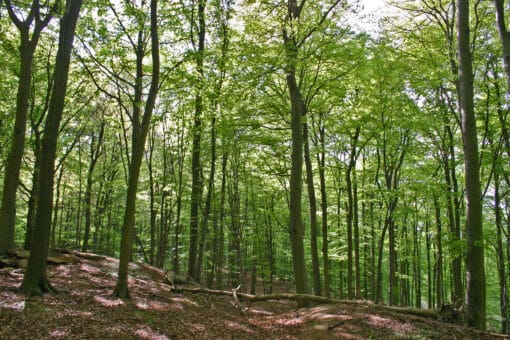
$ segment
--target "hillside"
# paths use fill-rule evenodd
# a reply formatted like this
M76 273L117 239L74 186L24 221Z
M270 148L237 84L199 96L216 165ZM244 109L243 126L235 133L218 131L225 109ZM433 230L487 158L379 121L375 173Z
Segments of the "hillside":
M443 338L450 339L473 338L504 338L498 334L482 333L471 329L426 318L378 308L368 303L346 303L322 305L304 309L295 309L295 303L284 300L257 302L249 306L242 302L240 307L230 296L215 295L182 291L172 292L161 271L146 265L131 264L129 282L133 299L129 302L110 298L114 287L118 260L111 258L77 253L77 255L68 255L69 263L49 265L51 283L62 292L57 295L26 298L17 292L23 277L23 269L6 267L0 270L0 339L40 339L47 338L80 339L88 338L103 339L173 339L196 338L239 338L326 339L343 338L347 339L384 338Z

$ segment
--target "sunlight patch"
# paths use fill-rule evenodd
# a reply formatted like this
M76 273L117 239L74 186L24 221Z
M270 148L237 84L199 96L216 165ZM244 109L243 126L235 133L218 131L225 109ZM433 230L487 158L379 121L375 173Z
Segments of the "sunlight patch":
M148 327L146 326L138 326L141 328L139 328L135 331L134 332L135 335L143 339L154 340L166 340L170 339L166 335L160 334L154 331Z
M68 266L59 266L57 267L56 268L56 272L54 275L54 276L57 275L62 278L63 277L70 277L70 267Z
M88 311L79 311L68 309L66 309L63 314L64 316L77 317L92 317L93 315L93 313Z
M230 321L226 321L225 324L228 328L244 331L243 332L251 333L255 334L256 332L245 325L241 324L237 322Z
M65 337L69 335L70 335L70 331L68 329L62 328L57 328L57 329L51 332L50 331L50 336L53 337Z
M274 313L269 311L253 308L255 309L250 309L250 313L257 315L261 315L266 316L274 315Z
M103 287L110 287L114 285L113 281L106 278L102 276L98 277L88 277L89 280L94 283Z
M120 299L111 299L106 297L100 296L94 296L94 300L100 304L105 307L113 307L121 305L124 305L124 302Z
M286 320L278 320L277 323L281 325L287 326L291 326L298 325L302 324L303 322L302 318L298 317L294 318L293 318Z
M193 301L190 300L186 298L172 297L172 301L185 304L190 305L197 307L199 307L199 305Z
M153 300L142 299L138 299L134 302L139 309L146 310L150 309L160 311L167 311L171 309L171 306L167 303L162 302Z
M92 266L91 266L87 264L81 264L80 269L80 271L85 272L91 274L101 274L102 272L99 268Z
M390 319L380 317L375 315L370 315L367 323L376 327L383 328L390 330L394 332L402 332L404 333L413 331L415 329L411 324L407 323L401 324Z
M25 301L23 300L24 301L5 302L4 301L0 302L0 309L5 309L12 310L18 312L20 312L24 310L25 306Z

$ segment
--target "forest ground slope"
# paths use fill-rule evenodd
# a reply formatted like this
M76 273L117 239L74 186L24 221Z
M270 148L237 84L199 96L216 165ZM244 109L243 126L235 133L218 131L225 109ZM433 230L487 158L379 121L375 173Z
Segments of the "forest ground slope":
M129 283L132 300L128 302L111 297L116 281L117 260L106 257L87 257L77 256L75 262L49 266L49 278L61 294L27 298L18 292L24 273L24 269L7 267L0 269L0 339L40 339L51 338L74 339L200 339L219 338L223 339L240 338L263 339L309 339L424 338L459 339L504 338L494 333L482 333L472 329L435 320L381 309L368 303L345 303L315 306L310 308L296 309L294 301L268 301L239 306L230 296L213 295L187 292L173 292L162 279L163 274L146 266L131 264Z

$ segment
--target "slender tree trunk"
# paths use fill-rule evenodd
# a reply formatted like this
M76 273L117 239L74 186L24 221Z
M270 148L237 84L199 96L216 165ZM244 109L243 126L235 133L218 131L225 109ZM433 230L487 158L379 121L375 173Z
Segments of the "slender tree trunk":
M41 157L42 157L41 150L41 141L40 132L34 130L35 137L34 148L35 159L33 172L32 173L32 186L28 203L27 222L26 234L25 238L24 247L25 250L29 250L31 247L35 225L35 220L37 205L37 199L39 188L39 172Z
M152 66L151 83L141 124L138 131L133 126L133 144L132 157L130 166L128 186L122 231L121 248L120 253L118 275L114 296L121 298L129 298L130 295L128 289L127 280L129 260L131 256L132 246L132 238L134 234L134 229L136 205L136 196L141 163L142 161L145 144L159 87L159 72L160 68L157 8L158 0L151 0L150 7L150 27ZM141 56L137 63L143 62L143 52ZM140 104L135 102L135 106Z
M328 223L328 213L327 211L328 207L325 172L325 158L326 154L325 147L325 129L321 122L319 125L319 134L320 152L317 153L317 160L319 172L320 185L321 201L322 223L322 249L323 265L324 287L324 296L329 297L330 295L330 271L329 256Z
M442 291L443 283L443 267L442 260L443 262L442 241L442 221L441 216L440 205L437 197L434 197L434 202L436 225L437 229L436 236L436 248L437 254L436 259L435 270L436 274L435 275L436 281L435 285L436 289L436 308L441 308L443 301L443 289Z
M426 247L427 269L427 299L428 307L431 308L433 304L432 297L432 279L431 258L430 254L431 252L431 242L430 227L430 223L428 220L425 224L426 240Z
M206 241L206 237L208 233L208 229L210 213L211 211L212 199L214 191L214 186L216 167L216 118L214 115L211 120L211 162L210 173L208 183L208 190L205 201L205 205L202 218L200 238L199 243L199 250L197 262L197 275L201 278L202 274L202 270L204 251Z
M16 199L21 163L25 145L25 136L32 78L32 64L36 48L42 31L50 21L53 14L53 9L49 10L49 13L46 18L41 19L39 12L41 8L38 1L33 1L30 8L29 12L24 21L19 20L16 10L12 5L10 0L6 0L6 6L10 19L17 27L20 33L20 43L19 47L20 57L20 63L18 87L17 92L14 128L6 163L3 184L2 199L0 209L0 255L15 247L15 245Z
M445 160L450 165L445 165L449 170L450 174L445 176L450 180L451 190L452 198L447 202L450 206L453 199L453 214L452 219L450 222L450 229L452 240L452 244L458 244L461 237L461 206L458 182L456 172L456 153L453 133L450 125L446 125L449 143L449 150L450 160ZM452 262L452 275L453 283L452 300L456 305L461 305L464 298L464 291L462 277L462 250L457 247L453 247Z
M352 182L352 166L350 161L346 170L346 187L348 199L347 206L347 212L346 216L347 222L347 283L347 298L351 300L354 296L353 283L354 285L353 272L353 237L352 233L353 217L353 205Z
M303 126L302 119L306 111L306 107L300 92L296 78L296 66L298 55L298 45L293 31L287 32L287 27L283 33L283 43L287 60L286 71L286 82L289 93L291 106L291 136L292 141L291 162L290 189L289 214L289 231L291 243L292 262L296 289L296 293L308 293L308 283L304 250L304 228L301 209L302 197L302 177L303 155ZM300 18L300 13L301 9L298 5L296 0L288 0L288 8L287 19L291 29ZM305 307L309 304L304 301L298 301L298 307Z
M154 129L154 125L152 125L151 132L149 136L149 149L146 154L146 159L149 175L149 191L150 199L149 203L150 213L150 227L149 232L150 236L149 263L154 266L155 262L156 235L156 221L158 210L156 209L155 202L156 197L155 183L153 169L153 159L155 139ZM164 185L162 190L165 190Z
M457 0L458 49L460 90L460 101L465 172L466 204L466 236L467 244L466 261L467 289L466 300L467 304L466 319L468 325L482 330L486 329L486 298L483 241L482 204L479 165L478 142L474 106L474 97L472 61L470 46L469 9L470 1Z
M321 283L320 266L317 241L318 236L317 217L317 207L313 177L313 172L310 151L308 131L308 124L304 122L303 127L304 156L306 171L306 178L310 212L310 227L311 249L312 263L313 283L313 287L315 295L320 296L322 295Z
M508 300L507 283L505 259L504 253L502 236L503 226L503 221L501 208L500 189L500 185L499 170L496 170L494 174L494 182L495 194L494 210L496 229L496 248L498 268L498 274L500 289L500 295L499 293L500 303L501 329L501 333L508 334L510 330L509 328L508 311Z
M196 91L195 104L194 124L193 131L192 160L192 185L190 211L190 233L188 265L188 275L199 281L199 275L197 268L199 217L199 208L202 195L201 163L200 159L201 149L202 119L203 103L202 93L204 85L204 76L203 63L204 59L206 26L205 25L205 11L207 0L198 0L198 48L196 55L196 59L198 78Z
M100 152L102 147L102 143L104 134L105 122L101 122L100 130L98 136L94 133L92 133L90 145L90 161L87 173L86 189L85 194L85 228L83 242L82 247L82 251L84 252L88 251L89 245L89 241L91 229L91 224L92 208L91 204L92 200L92 195L93 175L95 167L100 156Z
M290 188L290 212L289 229L291 242L293 266L296 289L297 294L303 293L308 293L308 284L303 240L304 232L304 228L301 211L303 150L302 119L304 111L304 105L301 98L293 70L287 76L287 83L291 99L292 113L291 121L292 139L291 171ZM299 307L304 307L309 304L301 300L298 304Z
M225 143L221 143L223 144L222 167L222 174L220 194L219 221L217 221L218 227L216 258L216 263L217 267L216 274L216 285L220 290L223 286L223 277L224 253L224 242L225 244L224 235L224 223L225 211L226 189L226 178L228 155L227 151L225 148Z
M38 198L38 204L36 216L36 228L34 234L34 240L29 258L27 267L20 290L27 295L40 295L54 290L49 283L46 272L46 261L48 252L53 199L54 169L55 162L57 137L64 107L71 53L76 25L83 0L67 0L64 15L61 21L59 36L59 47L57 53L54 74L54 83L48 113L46 119L42 144L42 155L40 173L40 188Z

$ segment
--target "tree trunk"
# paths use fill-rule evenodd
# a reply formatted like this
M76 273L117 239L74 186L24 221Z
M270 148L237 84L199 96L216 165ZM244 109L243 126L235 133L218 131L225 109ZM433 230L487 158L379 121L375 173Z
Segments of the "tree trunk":
M86 189L85 194L85 228L83 242L82 247L82 251L84 252L88 251L90 234L91 230L91 226L92 206L91 207L92 197L93 173L98 160L100 156L100 152L102 147L102 143L104 134L105 122L101 122L100 130L98 136L93 132L91 137L90 148L90 161L87 173Z
M202 275L202 270L204 251L206 241L206 237L208 233L209 221L214 190L214 186L216 165L216 118L214 115L211 120L211 160L210 173L208 183L208 190L205 201L205 205L202 219L200 236L199 245L199 250L197 264L197 275L200 280ZM197 281L201 283L201 280Z
M25 20L21 21L18 17L17 11L13 7L10 0L6 0L6 6L11 20L17 27L20 33L20 44L19 48L20 56L20 63L18 87L17 92L14 128L5 168L2 198L0 209L0 254L4 254L9 250L15 247L15 232L17 192L22 157L24 152L27 115L28 111L32 78L32 64L36 48L42 31L50 21L53 14L53 9L50 9L47 16L41 20L39 13L40 9L39 1L33 1L31 5L30 10Z
M494 177L494 186L495 190L494 195L495 195L494 210L496 229L496 247L498 270L498 274L500 289L500 295L499 293L500 303L501 329L501 333L508 334L510 330L509 328L508 311L508 300L505 259L502 240L503 227L503 223L500 194L500 185L499 170L495 170Z
M330 293L330 274L328 234L328 214L327 209L328 207L325 172L325 159L326 155L325 146L325 129L322 125L322 118L319 125L319 134L320 152L317 153L317 163L319 171L321 201L322 223L322 249L323 265L324 287L324 296L329 297Z
M288 0L288 9L287 18L289 27L292 31L288 32L286 27L283 31L283 44L287 61L286 70L286 82L290 97L291 111L291 139L292 143L291 160L290 191L289 210L289 230L291 245L292 261L296 290L297 294L304 294L308 293L308 283L303 239L304 235L304 227L302 217L301 205L302 199L302 177L303 155L303 135L302 131L303 127L302 119L306 111L306 107L299 89L296 77L296 66L298 55L298 46L295 34L292 28L300 18L300 13L301 9L298 5L296 0ZM298 301L298 307L305 307L309 304L304 301Z
M434 204L436 224L437 229L436 236L436 254L435 275L436 281L435 285L436 291L436 308L438 309L442 307L443 301L443 289L442 291L443 283L443 267L442 260L443 262L442 241L442 224L440 206L439 202L437 197L434 197Z
M152 68L152 79L142 120L140 127L138 132L133 125L133 144L132 157L130 165L128 186L122 231L121 248L120 253L118 275L114 296L121 298L129 298L129 294L127 282L128 267L132 249L132 238L134 234L134 229L136 205L136 196L141 163L142 161L145 144L159 87L159 72L160 68L159 53L158 19L157 14L157 0L151 0L150 7L150 25ZM137 59L137 64L143 62L143 53L136 53L141 59ZM135 101L134 106L140 105Z
M219 225L214 229L217 229L216 250L216 285L220 290L223 286L223 276L224 254L224 224L225 210L226 188L226 178L228 155L227 151L225 148L225 143L221 143L223 144L222 167L222 174L220 194L220 203L218 221L215 220L215 225Z
M203 101L202 94L204 83L204 76L203 63L204 59L206 26L205 25L205 9L207 0L198 0L198 49L196 52L196 60L198 77L197 84L195 102L195 108L193 134L192 157L192 185L190 209L190 232L188 267L188 275L199 282L199 274L197 271L197 264L199 213L199 208L202 195L201 162L200 163L202 124Z
M42 140L42 155L40 173L40 188L38 198L38 204L36 216L36 228L34 234L34 240L28 262L27 268L22 282L21 291L28 295L39 295L43 293L53 291L46 274L46 261L48 254L53 198L54 168L58 133L64 107L71 53L77 20L83 0L67 0L64 15L61 21L59 36L59 47L57 53L53 79L54 83L44 130L44 136Z
M305 163L307 188L309 200L310 216L310 227L311 249L312 265L313 287L315 295L322 296L320 266L317 242L318 235L317 228L317 207L313 177L313 171L310 153L308 125L305 121L303 125L304 157Z
M482 330L486 329L486 301L483 238L481 189L480 183L478 143L474 105L474 97L472 61L470 46L469 9L470 1L457 0L458 50L460 90L460 101L465 174L466 204L466 238L467 242L466 261L467 287L466 302L467 302L466 319L468 325Z

